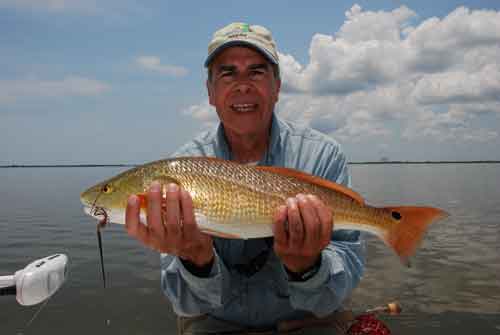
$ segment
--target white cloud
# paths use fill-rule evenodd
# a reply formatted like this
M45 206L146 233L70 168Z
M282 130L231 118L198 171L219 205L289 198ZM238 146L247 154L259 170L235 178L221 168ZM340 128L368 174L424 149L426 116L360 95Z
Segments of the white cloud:
M413 95L418 102L424 104L435 104L465 102L478 102L499 99L500 95L500 67L496 64L488 64L480 71L473 73L468 73L462 70L437 73L422 77L417 83Z
M465 8L458 8L443 19L430 18L415 26L409 24L417 14L404 6L392 11L365 12L356 4L346 15L346 21L335 36L316 34L312 37L309 53L309 64L302 65L289 54L279 55L282 62L283 91L288 94L279 108L285 117L302 122L346 140L364 137L375 137L397 135L400 131L389 125L396 123L402 130L403 137L415 139L422 135L431 136L439 140L454 140L483 141L496 138L497 130L477 129L472 125L470 116L486 112L499 112L500 96L500 13L493 11L471 11Z
M69 76L61 80L42 80L34 78L15 80L0 80L0 103L9 103L23 99L38 98L52 98L70 96L93 96L101 94L110 90L110 86L103 82L93 79L76 76Z
M351 43L357 43L367 41L385 41L400 42L401 29L406 27L408 20L416 16L416 13L405 6L402 6L390 12L379 11L375 12L367 11L363 12L361 7L356 4L350 10L345 13L347 19L341 28L337 36Z
M218 120L216 111L209 103L207 98L207 100L197 105L192 105L182 112L184 115L188 115L201 122L202 126L207 126L214 125Z
M280 53L280 63L283 82L278 111L285 118L306 124L346 141L353 141L372 138L385 143L391 138L416 141L420 139L443 141L490 141L498 137L500 116L491 118L491 123L481 122L481 115L487 114L500 115L500 12L489 10L470 10L461 6L442 18L433 17L416 24L417 13L404 6L390 11L363 11L359 5L354 5L346 14L346 20L336 34L330 35L316 33L311 39L308 64L301 64L290 54Z
M151 71L176 77L181 77L187 75L188 71L185 67L178 66L165 64L161 64L160 58L156 56L148 56L144 55L146 56L141 56L137 57L135 61L137 65L144 69Z

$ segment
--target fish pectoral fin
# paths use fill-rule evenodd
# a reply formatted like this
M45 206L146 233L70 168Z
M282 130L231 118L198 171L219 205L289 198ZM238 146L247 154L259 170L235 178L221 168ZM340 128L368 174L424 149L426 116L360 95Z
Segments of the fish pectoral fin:
M362 196L356 192L349 188L344 186L325 179L297 170L289 168L273 166L256 166L255 168L259 170L266 171L286 176L293 177L306 182L314 184L318 186L324 187L343 194L363 205L364 204L364 200Z
M146 209L147 207L147 197L146 193L139 193L135 195L139 198L140 209Z

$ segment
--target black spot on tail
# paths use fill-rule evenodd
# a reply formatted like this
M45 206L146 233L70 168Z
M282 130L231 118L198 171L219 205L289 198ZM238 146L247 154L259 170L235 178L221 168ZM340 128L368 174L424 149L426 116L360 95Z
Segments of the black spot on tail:
M397 220L401 220L402 219L402 215L398 212L396 211L392 211L392 213L391 213L393 218Z

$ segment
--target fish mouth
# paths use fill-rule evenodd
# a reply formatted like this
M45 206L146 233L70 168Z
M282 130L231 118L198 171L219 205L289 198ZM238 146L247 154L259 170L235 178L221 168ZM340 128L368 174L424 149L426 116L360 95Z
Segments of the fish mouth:
M109 221L109 217L107 208L96 206L92 206L88 204L84 204L84 206L83 210L86 214L99 220L100 221Z

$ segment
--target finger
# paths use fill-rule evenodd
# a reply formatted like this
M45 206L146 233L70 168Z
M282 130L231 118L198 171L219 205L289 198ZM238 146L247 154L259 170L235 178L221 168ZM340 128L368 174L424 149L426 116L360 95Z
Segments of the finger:
M288 198L287 201L287 211L288 223L289 245L290 248L301 248L303 244L304 238L303 230L304 230L300 212L298 206L296 198Z
M147 227L143 225L140 221L140 211L139 200L136 195L131 195L128 199L125 216L125 227L129 235L137 239L146 245L151 246L150 238Z
M287 206L279 206L275 213L273 217L273 227L274 240L275 244L282 245L288 245L288 233L286 228L287 212Z
M302 194L297 195L298 203L299 208L303 222L304 232L304 247L309 248L317 247L320 241L320 234L321 230L320 223L314 204L308 197Z
M325 247L330 243L333 226L333 215L331 209L325 205L323 201L321 201L318 197L310 195L309 198L316 208L316 212L318 216L320 223L321 227L320 232L320 242L323 247Z
M139 215L140 211L139 204L139 200L136 195L132 195L127 199L127 204L125 216L125 227L129 235L136 237L139 223Z
M155 181L151 185L147 193L147 223L150 230L155 235L158 240L163 240L165 236L165 229L162 222L162 217L161 204L162 200L161 187L160 183Z
M194 213L194 209L192 199L190 195L186 190L182 189L180 192L180 200L182 216L183 220L182 225L182 233L183 237L188 239L192 238L196 238L200 232L197 226L195 217Z
M167 187L166 209L166 213L165 215L166 219L166 223L165 225L168 235L176 240L179 239L181 233L180 220L181 216L180 215L179 192L179 186L173 183L169 183Z

